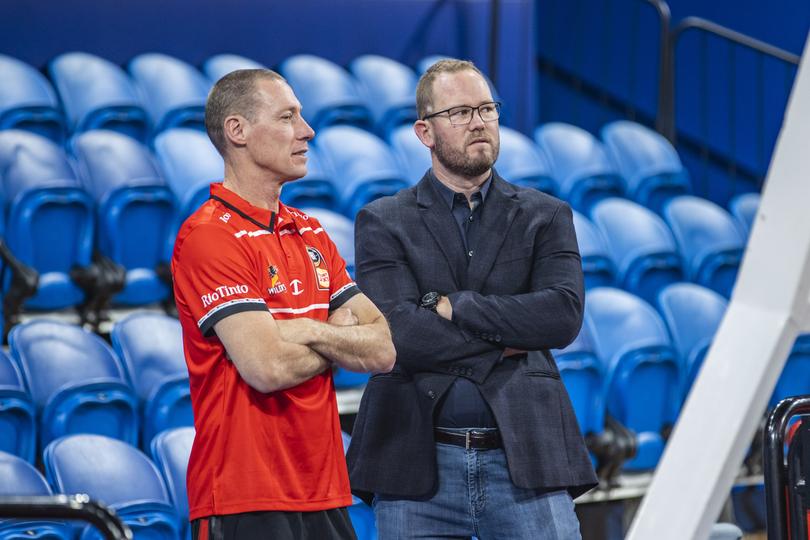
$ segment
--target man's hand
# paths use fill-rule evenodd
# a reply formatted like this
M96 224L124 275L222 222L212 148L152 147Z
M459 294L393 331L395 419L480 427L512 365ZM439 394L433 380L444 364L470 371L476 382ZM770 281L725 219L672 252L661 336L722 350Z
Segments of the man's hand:
M443 318L447 320L452 321L452 315L453 311L452 304L446 296L441 296L437 304L436 309L436 313Z
M331 313L327 321L330 324L337 326L355 326L359 324L359 321L357 317L349 308L341 307Z

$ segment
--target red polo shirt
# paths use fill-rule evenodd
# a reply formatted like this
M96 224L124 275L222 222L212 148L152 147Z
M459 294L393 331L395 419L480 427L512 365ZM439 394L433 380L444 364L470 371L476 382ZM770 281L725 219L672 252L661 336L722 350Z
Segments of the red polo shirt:
M211 198L183 224L176 240L172 264L176 302L183 331L185 355L189 373L196 434L188 467L187 482L190 518L258 511L316 511L351 505L352 501L345 462L331 371L322 373L291 389L264 394L252 389L239 375L212 327L228 315L248 310L268 311L278 320L304 316L325 322L330 312L359 292L334 245L316 219L280 203L278 214L255 207L220 184L211 184Z

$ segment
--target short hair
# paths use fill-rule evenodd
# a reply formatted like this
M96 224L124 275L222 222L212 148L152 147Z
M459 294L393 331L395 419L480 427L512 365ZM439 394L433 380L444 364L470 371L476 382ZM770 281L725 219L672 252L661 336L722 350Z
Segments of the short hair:
M469 70L479 74L485 81L486 79L482 72L470 61L449 58L438 61L429 67L421 77L418 82L416 90L416 105L418 118L421 119L432 112L433 104L433 84L435 80L440 74L447 73L454 73Z
M257 105L256 92L256 82L263 79L270 80L286 81L280 74L268 69L243 69L234 71L220 78L215 84L208 95L205 108L205 127L210 140L222 156L225 157L227 147L224 132L224 122L227 117L236 113L252 121L254 117Z

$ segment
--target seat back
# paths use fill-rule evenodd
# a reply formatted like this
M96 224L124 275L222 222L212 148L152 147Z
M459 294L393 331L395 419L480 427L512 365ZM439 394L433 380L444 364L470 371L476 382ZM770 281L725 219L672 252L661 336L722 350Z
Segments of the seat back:
M605 366L608 412L637 434L638 454L624 466L630 470L646 470L655 467L663 450L664 436L675 422L681 403L679 364L664 323L652 307L641 299L625 291L604 287L590 290L586 304L585 323L592 335L596 351Z
M412 126L403 125L395 128L389 133L389 142L393 151L399 162L403 177L412 185L416 184L423 176L432 165L430 149L424 146L415 134Z
M36 444L35 407L27 391L21 374L17 365L0 349L0 431L3 435L0 439L0 453L5 452L18 456L33 464L35 458Z
M96 199L98 224L97 233L99 250L126 269L125 289L113 298L116 303L131 305L149 304L165 299L169 292L169 285L158 276L158 265L167 263L165 257L168 245L173 241L172 235L175 216L175 199L159 172L147 148L130 137L108 130L93 130L79 135L72 140L73 153L78 159L85 187Z
M65 122L60 109L57 97L49 81L38 71L31 66L14 58L0 54L0 130L9 129L21 129L36 133L57 142L62 142L65 137Z
M175 540L179 537L180 527L178 515L172 507L168 492L159 471L146 455L135 448L121 441L98 435L85 434L62 437L54 441L45 449L43 459L47 479L57 492L67 494L84 493L112 508L133 531L135 537ZM95 533L88 530L89 526L82 533L82 538L96 537Z
M173 127L188 127L204 130L204 110L210 83L197 69L183 61L167 55L154 53L140 54L132 59L128 67L129 73L142 92L144 105L150 117L154 133L158 133Z
M302 105L304 118L316 132L328 126L343 124L348 124L364 128L370 128L372 124L372 116L361 95L356 82L346 70L330 61L316 56L303 54L289 57L279 65L279 71L291 86Z
M604 430L605 420L605 389L604 366L597 356L588 327L583 326L577 338L564 349L552 351L559 371L567 390L583 435L600 433Z
M43 447L53 439L70 433L94 433L107 435L136 445L138 432L137 399L127 379L126 372L110 347L99 337L77 326L45 319L39 319L15 326L8 336L11 354L20 367L25 381L40 415L40 441Z
M577 211L573 211L573 221L581 257L586 289L601 286L615 286L616 271L609 252L606 241L599 230L591 221Z
M163 172L163 177L179 203L179 222L184 220L209 198L210 183L222 181L224 173L224 161L206 134L192 129L177 128L163 132L156 137L154 142L155 152Z
M391 130L401 125L411 125L417 118L415 100L417 77L411 68L392 59L376 55L363 55L349 63L349 70L360 85L361 93L365 98L367 107L371 110L376 133L384 139Z
M304 211L308 215L316 218L334 243L339 253L346 263L347 269L350 274L354 275L355 252L354 237L354 223L343 215L321 208L305 208Z
M624 195L624 183L614 165L608 158L601 143L587 131L572 125L561 123L549 123L537 128L534 133L534 139L544 153L549 163L551 174L557 181L560 196L571 204L573 208L587 214L595 203L605 198Z
M689 280L711 288L726 297L730 297L745 247L745 240L734 223L731 215L718 205L705 199L684 195L668 200L663 209L663 216L672 231L682 257L686 276Z
M738 227L745 238L749 236L760 202L761 196L757 193L746 193L736 196L730 201L729 208L733 216Z
M44 477L29 463L17 456L0 451L0 497L9 496L52 496L52 491ZM40 540L68 540L72 539L70 527L65 522L43 520L21 519L0 519L0 538L7 540L22 540L28 538L32 538Z
M297 208L312 207L338 210L338 194L335 186L335 182L331 179L330 174L315 148L310 146L307 152L307 174L302 178L284 184L281 195L281 200L286 204Z
M352 218L363 205L379 197L390 195L410 185L403 177L395 157L384 142L372 134L353 126L332 126L321 131L316 140L316 145L321 156L330 164L340 199L341 212Z
M662 219L651 211L634 202L625 199L611 198L596 203L591 213L592 221L600 231L605 239L612 260L617 271L617 281L623 288L640 296L649 302L654 302L658 291L666 285L683 279L682 262L672 233Z
M660 211L666 201L675 196L691 193L692 189L688 173L682 164L676 150L668 140L658 133L636 122L622 120L609 123L602 128L601 135L608 155L616 165L619 172L625 180L628 197L656 211Z
M182 331L179 321L163 314L142 312L132 314L115 323L111 333L112 346L126 368L142 406L142 440L145 447L158 432L171 428L194 425L187 371L182 341Z
M81 52L70 52L57 56L49 65L49 72L61 99L70 132L76 133L94 129L106 129L120 132L143 142L147 140L149 130L147 114L132 81L125 71L117 65L97 56Z
M696 377L715 334L725 313L728 301L716 292L702 286L690 283L675 283L663 288L658 295L657 306L669 330L675 348L681 361L683 380L683 395L686 396Z
M168 490L169 496L174 507L182 520L188 520L188 501L186 487L187 469L195 433L194 427L180 427L160 432L152 441L150 447L152 459L159 469Z
M546 157L533 141L521 133L508 127L500 126L500 152L495 166L499 174L511 182L522 186L534 188L556 196L558 187L551 173Z
M27 300L26 307L37 309L59 309L76 305L84 300L84 292L70 279L70 272L75 266L83 267L90 264L93 247L94 215L92 198L83 188L62 148L42 136L19 130L0 131L0 188L7 205L6 241L9 248L20 261L36 269L40 275L39 286L36 294Z
M245 57L233 54L220 54L211 57L204 62L202 68L203 72L213 84L226 75L236 70L249 69L268 69L264 65Z

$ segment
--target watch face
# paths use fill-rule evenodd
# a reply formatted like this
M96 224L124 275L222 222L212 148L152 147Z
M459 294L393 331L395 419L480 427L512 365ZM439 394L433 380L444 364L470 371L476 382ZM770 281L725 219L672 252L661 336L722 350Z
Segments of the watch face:
M424 295L421 300L421 306L430 309L434 308L438 302L440 295L436 292L429 292Z

